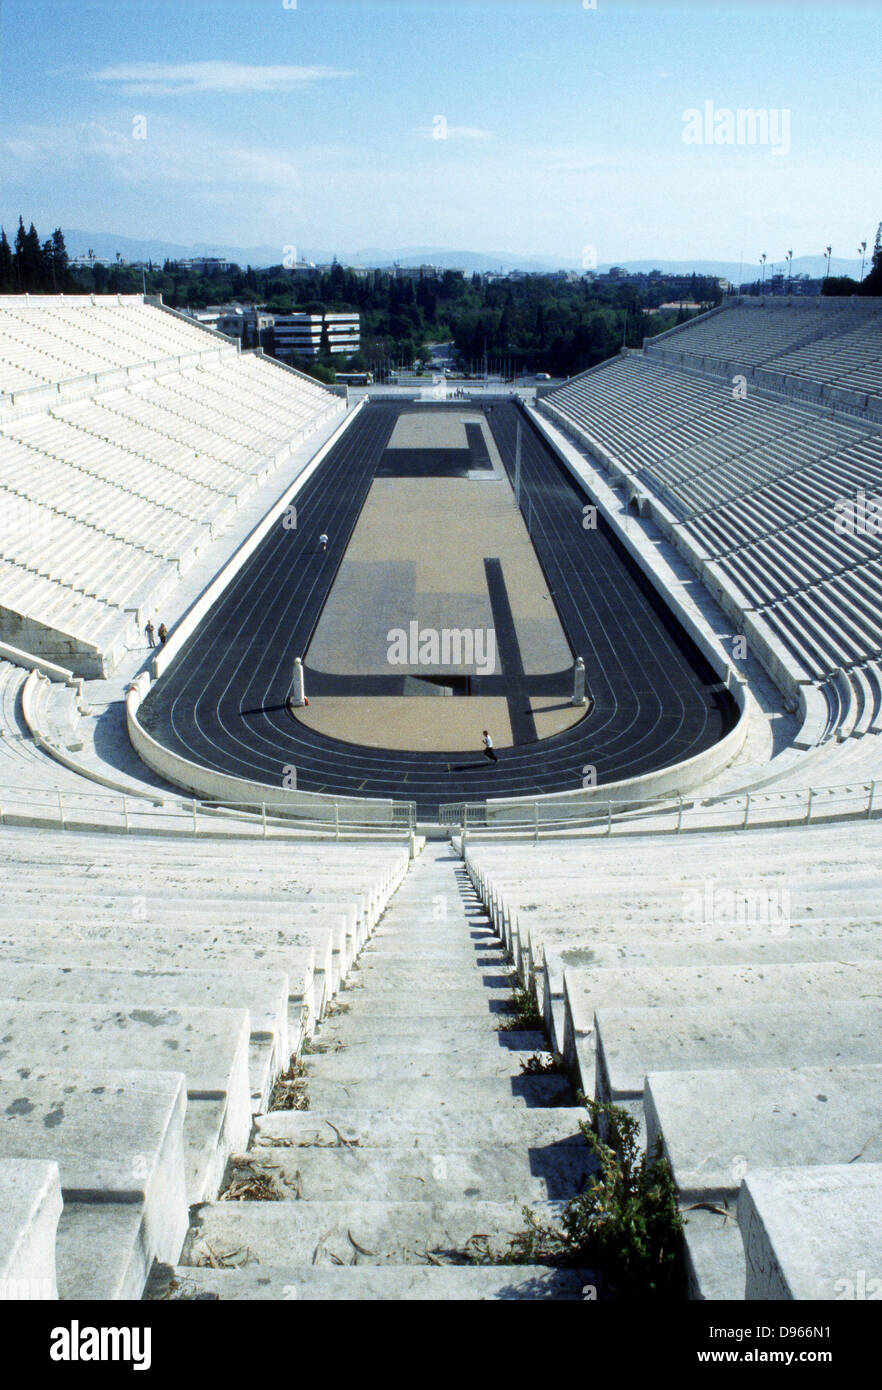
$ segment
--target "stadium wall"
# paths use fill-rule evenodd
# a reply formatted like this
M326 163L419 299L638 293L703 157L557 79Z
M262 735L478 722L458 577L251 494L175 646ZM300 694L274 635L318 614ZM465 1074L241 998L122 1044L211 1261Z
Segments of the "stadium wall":
M364 799L342 796L334 797L264 784L217 772L184 758L153 739L138 720L138 710L150 687L149 675L145 672L130 685L126 697L126 709L129 737L138 755L147 766L167 780L203 800L236 805L259 811L263 808L306 820L333 821L338 810L342 813L342 823L356 821L385 826L395 824L393 808L395 804L391 799Z
M122 657L126 646L126 632L134 641L137 631L132 617L127 623L121 622L112 646L102 650L62 631L48 626L13 609L0 605L0 631L14 649L25 650L49 665L58 665L63 662L70 666L78 677L89 679L103 679L108 676Z

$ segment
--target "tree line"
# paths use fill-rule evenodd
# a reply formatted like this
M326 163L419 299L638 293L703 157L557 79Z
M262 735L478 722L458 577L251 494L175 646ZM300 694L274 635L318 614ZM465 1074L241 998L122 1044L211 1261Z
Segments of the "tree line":
M0 228L0 294L77 292L80 288L77 278L72 274L61 228L56 228L48 239L42 242L32 221L26 232L20 216L13 246L9 241L4 228Z
M345 367L354 371L378 370L383 363L427 359L431 343L450 342L462 364L504 359L511 370L547 371L557 377L575 374L692 316L697 309L661 307L668 301L687 298L701 310L722 302L722 292L716 279L692 275L687 289L681 277L626 277L600 280L585 276L571 278L541 273L499 279L447 270L414 278L379 269L362 272L337 264L315 271L232 266L222 274L204 274L169 259L160 265L100 264L71 266L60 227L42 242L33 222L27 230L20 216L13 245L0 229L0 293L159 293L171 308L186 309L233 301L264 305L269 313L357 311L361 317L361 351L346 360ZM860 283L844 277L825 280L824 294L882 294L882 230L880 226L868 276ZM341 359L331 355L325 333L319 360L294 364L330 380Z
M409 362L428 356L429 344L449 341L463 363L505 359L511 370L544 370L559 375L570 375L607 358L623 345L639 346L644 336L660 331L687 316L685 311L658 313L667 292L663 282L648 288L628 281L594 282L585 276L570 280L549 274L531 274L510 281L446 270L414 278L379 269L361 272L336 264L313 272L293 271L281 265L265 268L232 266L222 274L204 274L170 259L160 265L103 264L93 257L88 265L71 265L60 227L43 241L32 222L27 230L20 216L13 244L0 229L0 293L160 293L171 308L198 308L231 301L264 305L269 313L357 311L361 317L361 351L345 361L346 368L357 371L377 369L380 363ZM693 277L691 291L696 303L707 307L721 299L716 281ZM325 353L316 361L296 364L330 380L341 359L331 355L325 334Z

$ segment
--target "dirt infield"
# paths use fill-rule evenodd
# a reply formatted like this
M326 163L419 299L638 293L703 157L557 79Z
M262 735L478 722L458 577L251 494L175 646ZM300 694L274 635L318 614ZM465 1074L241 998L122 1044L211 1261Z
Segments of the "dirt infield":
M529 674L551 673L571 665L574 659L563 632L543 574L506 478L480 483L464 479L375 479L305 658L314 669L341 674L388 674L389 632L417 620L422 628L492 628L493 618L484 562L486 557L500 558L525 671ZM450 667L455 674L474 670L474 664ZM407 664L404 671L421 674L419 664Z
M357 677L448 677L507 674L498 644L487 561L495 562L496 588L505 592L514 626L508 644L516 643L524 675L554 674L572 665L572 655L492 436L482 412L446 410L403 413L396 421L385 454L424 458L426 471L417 476L375 477L305 659L309 669L329 675ZM406 693L319 695L302 716L304 722L327 735L370 746L450 752L480 745L481 730L488 726L502 748L515 742L505 695L476 693L466 698L450 698L427 682L415 697L413 681ZM409 635L414 623L418 633L492 634L493 667L484 646L481 664L464 640L452 645L441 662L425 648L419 653ZM476 446L491 468L451 477L445 460ZM540 737L576 723L582 711L572 708L542 714L535 728ZM408 633L407 661L393 652L394 634ZM434 459L445 468L445 476L430 475Z
M362 746L403 750L482 754L482 729L489 729L496 749L512 748L513 740L507 704L505 697L479 696L469 698L350 697L323 696L318 698L307 708L294 711L303 724L321 733ZM584 709L565 704L557 697L532 697L530 703L540 738L545 738L577 723L587 713Z

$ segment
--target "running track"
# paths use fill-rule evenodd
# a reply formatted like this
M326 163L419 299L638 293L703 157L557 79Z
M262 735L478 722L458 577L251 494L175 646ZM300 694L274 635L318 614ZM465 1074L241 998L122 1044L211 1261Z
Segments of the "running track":
M575 727L546 739L501 750L496 766L480 757L480 728L474 748L459 754L412 753L355 746L313 731L293 719L285 705L294 657L305 652L400 410L416 408L411 402L368 404L297 497L297 529L273 528L142 705L139 718L156 739L180 755L212 769L282 789L285 768L295 767L297 789L334 795L392 797L416 801L421 819L435 819L440 802L567 792L583 785L583 768L594 766L598 785L679 763L714 744L731 728L737 714L733 701L642 575L634 567L600 517L597 531L583 530L584 495L515 404L495 402L487 419L511 477L518 418L522 429L522 510L530 515L532 537L572 650L584 657L593 705L589 716ZM571 693L571 673L526 680L528 692L551 694ZM320 553L316 538L323 529L331 535L328 552Z

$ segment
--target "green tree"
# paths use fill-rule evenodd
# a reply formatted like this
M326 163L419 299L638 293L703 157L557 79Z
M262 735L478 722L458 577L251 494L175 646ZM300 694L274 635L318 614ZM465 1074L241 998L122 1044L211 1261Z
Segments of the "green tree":
M15 271L12 251L4 229L0 227L0 293L7 294L14 292L15 288Z
M860 293L875 296L882 296L882 223L880 223L876 235L872 260L872 268L860 286Z

